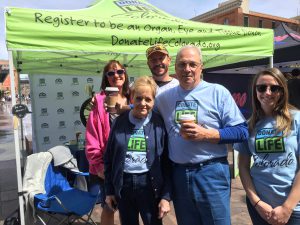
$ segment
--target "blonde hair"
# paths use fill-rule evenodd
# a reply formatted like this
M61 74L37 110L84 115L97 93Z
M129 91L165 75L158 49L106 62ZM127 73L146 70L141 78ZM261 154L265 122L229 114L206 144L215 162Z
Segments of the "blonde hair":
M250 132L254 131L256 123L263 118L265 114L257 97L256 88L257 81L259 77L268 75L273 77L283 89L282 89L280 97L273 111L273 115L276 120L276 128L278 132L283 132L284 136L288 135L290 133L291 127L292 116L289 109L296 109L288 103L288 90L286 80L284 76L279 69L275 68L270 68L260 72L254 77L252 85L252 114L249 120L249 128Z
M134 81L132 93L133 96L136 90L140 90L144 87L146 86L150 88L153 96L155 98L157 87L157 85L152 77L146 76L142 76L138 78Z

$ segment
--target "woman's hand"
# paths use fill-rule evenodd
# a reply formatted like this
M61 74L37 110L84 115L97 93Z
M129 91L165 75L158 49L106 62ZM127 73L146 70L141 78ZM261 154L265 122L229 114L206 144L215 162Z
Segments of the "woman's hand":
M128 105L124 105L121 103L117 102L115 106L116 112L117 114L121 114L125 112L130 110L130 106Z
M105 179L104 171L98 171L97 174L97 176L103 179Z
M279 206L273 209L272 212L271 217L269 221L272 225L283 225L287 223L288 222L291 215L293 211L293 210L283 206L284 205L280 206Z
M114 195L107 195L105 201L108 206L111 210L115 212L117 209L117 202Z
M266 202L260 201L256 206L255 208L259 214L263 219L269 223L270 223L270 219L272 215L272 212L273 208L268 204Z
M168 214L169 211L170 213L170 205L169 201L165 200L166 199L161 199L161 201L160 201L158 206L159 210L159 213L158 218L161 219Z

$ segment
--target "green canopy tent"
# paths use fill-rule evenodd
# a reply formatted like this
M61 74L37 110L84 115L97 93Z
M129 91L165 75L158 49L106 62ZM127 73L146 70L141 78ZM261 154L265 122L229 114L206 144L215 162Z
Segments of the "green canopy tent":
M126 65L129 74L134 76L150 74L146 62L145 51L148 47L156 43L164 43L169 51L171 56L175 56L179 48L185 45L198 45L202 50L204 66L208 68L238 62L269 57L272 58L273 52L273 31L268 29L237 27L201 23L180 19L170 15L149 4L144 0L98 0L91 6L85 9L75 10L52 10L30 9L10 7L6 8L5 18L6 24L6 41L9 54L10 74L13 78L13 72L14 64L19 72L31 74L63 74L92 75L101 74L103 67L108 60L115 59ZM15 143L18 181L18 191L22 190L19 152L18 133L16 128L15 133ZM14 79L11 78L12 94L12 104L16 103L14 89ZM24 224L23 215L23 201L20 195L21 224ZM174 72L173 65L170 72Z
M157 42L164 43L173 57L180 47L189 44L198 46L202 48L206 68L247 60L270 57L273 53L273 31L268 29L236 27L195 22L177 18L166 13L151 5L144 0L119 1L111 0L98 0L95 4L85 9L77 10L46 10L15 8L6 8L6 34L7 48L12 51L15 66L24 73L35 74L39 73L48 74L94 74L101 73L104 64L110 59L116 59L128 66L128 73L134 75L149 74L146 62L145 51L147 47Z

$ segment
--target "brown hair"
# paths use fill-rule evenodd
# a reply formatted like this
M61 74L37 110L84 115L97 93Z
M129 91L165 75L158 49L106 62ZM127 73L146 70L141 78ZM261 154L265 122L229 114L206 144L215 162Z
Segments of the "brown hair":
M128 98L129 98L130 92L129 85L129 81L127 73L125 68L119 61L115 60L110 60L105 66L103 70L103 75L101 85L101 90L103 90L104 91L106 87L110 87L110 85L107 77L106 74L110 68L117 65L122 68L125 72L124 74L125 76L125 81L122 88L122 95Z
M257 97L256 88L256 84L259 77L267 75L272 76L278 83L283 89L280 97L277 104L273 110L273 115L276 120L276 128L278 132L283 131L285 137L290 132L291 126L292 117L289 109L296 109L288 103L288 90L286 80L284 76L279 69L275 68L270 68L260 72L253 78L252 87L252 107L253 109L252 114L249 120L249 127L250 133L254 131L255 126L257 122L265 116L264 112L259 101Z

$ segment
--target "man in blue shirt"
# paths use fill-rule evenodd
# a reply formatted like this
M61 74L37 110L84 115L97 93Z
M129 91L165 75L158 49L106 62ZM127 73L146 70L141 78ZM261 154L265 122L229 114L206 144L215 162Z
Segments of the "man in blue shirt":
M175 68L180 85L166 91L156 97L156 108L160 113L164 120L168 134L169 156L173 163L173 198L178 225L230 225L230 173L227 158L227 149L225 144L242 141L248 139L248 132L245 120L227 89L220 85L206 82L202 79L201 73L203 68L201 50L194 46L185 46L177 53ZM179 123L179 117L184 114L192 114L195 118L195 123Z

